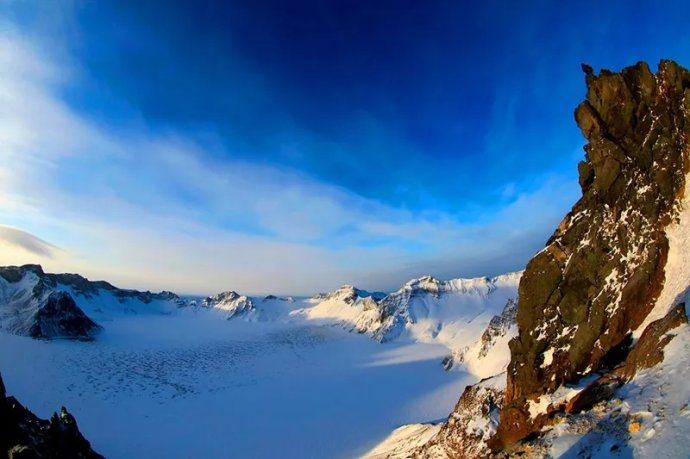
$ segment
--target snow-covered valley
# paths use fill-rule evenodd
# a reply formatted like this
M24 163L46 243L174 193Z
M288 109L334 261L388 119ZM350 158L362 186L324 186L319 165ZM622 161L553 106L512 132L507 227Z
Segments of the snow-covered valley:
M0 367L8 392L16 396L41 416L47 416L62 403L78 418L80 429L98 452L113 458L154 456L162 457L353 457L366 451L395 427L421 419L436 420L446 416L464 386L473 380L463 372L444 372L439 362L447 351L442 346L401 342L382 345L361 335L352 334L335 327L294 323L226 321L189 311L170 316L134 316L113 320L94 342L42 341L1 333L0 338Z
M43 418L64 404L78 420L80 429L98 452L110 458L151 456L162 457L357 457L367 452L397 427L422 420L439 421L447 416L465 386L479 380L460 359L446 372L448 357L481 344L480 338L490 322L516 294L518 273L498 280L484 278L441 282L429 277L411 281L392 294L371 294L349 286L311 298L247 297L231 291L203 299L182 299L169 292L158 294L122 290L78 277L46 274L38 267L24 267L19 270L5 268L0 279L4 302L0 333L0 370L9 394L14 395ZM40 316L58 326L50 329L66 334L75 311L47 311L43 301L55 291L63 293L100 326L85 339L38 339L26 335ZM508 349L500 345L501 361Z

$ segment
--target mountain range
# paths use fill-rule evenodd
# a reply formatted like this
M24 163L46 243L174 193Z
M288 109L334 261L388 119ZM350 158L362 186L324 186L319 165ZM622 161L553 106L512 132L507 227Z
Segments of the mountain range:
M48 274L38 265L0 267L0 329L13 336L8 341L28 348L39 342L52 347L69 340L80 347L103 341L104 347L81 354L94 359L117 376L114 392L122 390L119 382L134 373L142 386L156 380L155 396L165 387L178 398L196 390L184 370L192 367L215 392L229 389L214 379L214 372L241 370L241 384L250 385L266 371L266 379L277 378L274 360L264 367L254 363L282 346L279 360L288 358L305 371L321 371L331 359L304 360L305 350L350 337L347 346L372 352L372 359L354 360L350 377L329 366L327 379L348 387L366 375L374 381L387 371L409 371L385 388L405 389L417 381L417 364L442 349L436 365L448 374L467 374L470 381L446 419L425 418L399 427L363 454L375 458L554 457L687 457L686 439L690 433L690 329L687 316L690 286L690 72L671 61L662 61L654 74L644 62L615 72L584 67L587 97L575 110L575 118L587 142L585 159L577 166L582 194L541 251L535 254L523 271L490 278L439 280L429 275L411 280L392 293L368 292L349 285L310 298L250 297L231 290L204 298L183 298L171 292L154 293L120 289L104 281L91 281L77 274ZM60 436L36 437L36 432L71 429L71 437L86 455L94 454L66 410L49 422L41 420L6 397L3 384L0 409L29 420L13 423L13 439L0 438L9 451L41 450ZM120 352L118 339L149 333L146 317L178 317L173 333L161 337L174 343L186 332L184 324L202 317L207 330L222 336L232 329L232 340L199 344L196 337L185 337L196 347L165 353L156 341L139 354ZM326 423L345 416L346 408L361 402L362 394L330 393L327 398L343 404L326 408ZM266 335L252 341L241 341L242 333L266 323ZM431 406L444 398L433 392L423 400ZM128 365L122 370L114 354ZM385 406L395 414L401 407Z

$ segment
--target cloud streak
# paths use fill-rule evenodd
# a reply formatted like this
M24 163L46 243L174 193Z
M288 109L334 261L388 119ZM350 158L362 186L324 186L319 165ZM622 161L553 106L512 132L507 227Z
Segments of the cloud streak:
M21 249L41 258L46 258L50 259L54 258L57 253L61 251L59 248L27 232L8 226L0 225L0 244L4 243L12 246L16 249Z

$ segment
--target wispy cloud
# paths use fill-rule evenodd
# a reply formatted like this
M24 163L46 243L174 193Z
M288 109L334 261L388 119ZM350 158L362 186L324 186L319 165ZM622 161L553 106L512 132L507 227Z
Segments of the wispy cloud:
M6 244L11 246L15 249L19 249L39 257L52 259L61 249L27 232L8 226L0 225L0 244Z
M436 210L414 211L387 205L290 169L234 159L232 150L209 156L208 149L221 148L198 141L192 135L181 132L162 132L138 125L118 130L100 125L66 104L60 92L78 70L50 59L23 35L3 26L0 41L0 220L12 226L0 226L0 238L40 259L52 259L51 269L72 269L132 286L203 292L232 288L251 293L274 292L300 294L332 288L343 282L355 282L367 288L393 288L409 276L431 272L448 277L520 267L530 253L539 247L562 212L562 203L574 195L574 188L552 177L528 194L511 190L508 202L499 213L469 222ZM69 256L54 258L55 246L17 228L29 229L65 249Z

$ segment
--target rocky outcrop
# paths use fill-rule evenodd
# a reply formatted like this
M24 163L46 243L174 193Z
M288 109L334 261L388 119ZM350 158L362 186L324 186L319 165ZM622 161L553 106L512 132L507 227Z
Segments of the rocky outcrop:
M686 177L689 167L690 73L671 61L662 61L655 75L643 62L616 73L604 70L597 75L586 65L587 99L576 109L575 118L587 140L585 160L578 165L583 196L566 216L544 248L529 263L521 279L516 319L519 333L510 343L510 360L504 384L492 384L491 391L484 390L482 384L468 387L439 433L410 457L540 457L548 455L549 444L560 432L582 434L605 425L615 426L622 417L605 411L626 404L616 396L631 379L647 374L644 370L661 363L666 364L664 349L688 321L682 301L689 289L690 207ZM582 452L592 445L582 444ZM561 428L548 427L561 422Z
M63 406L58 413L54 413L50 420L44 420L37 417L14 398L6 396L4 385L0 376L0 457L15 459L24 458L28 459L41 458L97 459L102 457L92 449L90 444L82 435L73 416Z
M451 457L466 458L482 457L492 454L487 444L491 436L495 434L499 419L499 411L503 403L505 379L505 375L501 374L490 378L485 379L474 385L467 386L451 414L441 428L438 434L427 443L416 451L405 457L426 458Z
M654 366L662 362L664 357L664 348L675 336L673 330L689 322L685 310L685 304L682 303L675 307L664 317L653 322L647 326L639 339L629 350L624 360L612 370L605 373L588 385L581 391L567 402L564 408L566 413L578 413L589 409L597 403L611 398L619 387L632 379L640 371Z
M688 162L688 132L690 128L690 73L673 62L662 61L655 76L643 62L617 73L604 70L597 76L586 65L587 99L576 110L575 117L588 142L585 147L586 159L578 165L583 195L561 223L545 248L530 261L520 283L517 319L520 335L511 342L511 362L508 369L505 402L494 447L504 447L540 429L546 420L543 412L532 409L543 394L551 394L564 384L573 382L594 371L607 371L624 360L631 345L631 333L641 325L652 310L664 284L669 245L665 230L677 218L683 196Z
M94 333L102 328L89 318L76 304L71 296L65 292L52 292L41 302L28 325L27 335L36 338L42 338L46 339L57 338L91 339Z
M517 308L517 303L514 299L509 299L501 314L493 317L489 323L480 340L481 346L479 350L479 357L486 357L490 350L495 346L498 339L505 336L510 333L516 322Z

